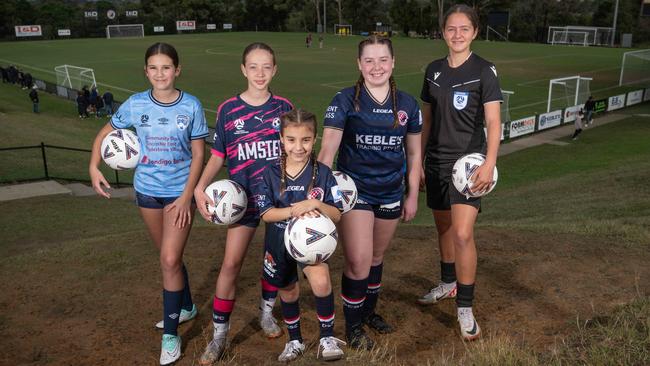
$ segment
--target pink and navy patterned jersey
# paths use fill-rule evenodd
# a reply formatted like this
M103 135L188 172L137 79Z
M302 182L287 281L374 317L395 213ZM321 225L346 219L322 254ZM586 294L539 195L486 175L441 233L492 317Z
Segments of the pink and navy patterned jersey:
M245 190L249 198L247 214L257 213L255 194L255 188L261 183L263 171L280 156L281 151L279 130L280 126L280 116L294 108L290 101L280 96L271 95L267 102L259 106L253 106L246 103L238 95L223 102L218 108L212 153L225 159L230 178L240 184Z
M406 162L405 146L407 134L420 134L422 126L420 108L413 97L399 90L396 94L399 124L394 128L393 100L390 94L384 102L376 101L364 86L361 89L359 97L359 112L355 111L354 104L355 87L344 89L337 93L328 107L324 119L324 128L331 128L342 130L343 134L338 153L337 169L349 175L355 182L360 200L372 205L393 203L401 200L404 193L404 177Z

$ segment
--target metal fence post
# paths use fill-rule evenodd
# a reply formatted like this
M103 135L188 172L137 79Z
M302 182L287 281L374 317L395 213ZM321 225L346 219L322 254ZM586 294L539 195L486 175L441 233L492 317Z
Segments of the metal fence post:
M116 186L116 188L119 188L119 179L118 170L115 170Z
M43 161L45 176L46 179L49 179L49 176L47 162L44 142L41 142L41 148Z

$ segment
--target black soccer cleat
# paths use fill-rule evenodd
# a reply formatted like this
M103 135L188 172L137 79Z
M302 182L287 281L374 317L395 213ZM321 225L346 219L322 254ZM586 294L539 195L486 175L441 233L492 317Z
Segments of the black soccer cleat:
M347 343L349 347L356 349L361 349L370 350L374 347L375 343L367 334L363 328L363 324L351 325L349 329L346 329L346 333Z
M381 334L385 334L392 333L395 329L383 319L383 317L374 312L373 312L364 319L364 323L370 328Z

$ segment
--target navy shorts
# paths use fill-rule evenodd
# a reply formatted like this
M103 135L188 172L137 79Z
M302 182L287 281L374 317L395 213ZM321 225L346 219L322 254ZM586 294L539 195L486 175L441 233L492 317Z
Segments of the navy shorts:
M352 209L355 210L361 210L372 211L375 217L380 219L391 220L400 218L402 214L402 201L398 201L393 203L383 204L370 204L366 202L359 197L355 205Z
M453 184L451 178L453 167L455 161L450 162L430 163L425 165L425 177L427 201L427 206L434 210L450 210L452 204L466 204L474 207L480 210L481 197L467 197L459 192Z
M266 231L264 244L265 250L263 268L263 278L270 284L279 288L284 288L298 281L298 266L302 269L307 265L297 262L287 251L284 242L284 229L277 227L270 227L276 224L270 224Z
M146 195L136 191L135 194L135 201L137 206L142 208L157 209L161 209L170 204L174 202L180 196L172 197L157 197ZM195 201L192 197L192 204L195 205Z

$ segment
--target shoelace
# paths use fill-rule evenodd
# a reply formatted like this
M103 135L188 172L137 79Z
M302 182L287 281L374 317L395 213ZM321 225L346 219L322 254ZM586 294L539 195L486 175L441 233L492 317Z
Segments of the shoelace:
M321 347L319 347L317 355L317 359L318 358L322 355L322 351L331 350L331 349L340 348L337 346L341 345L345 345L348 344L344 341L339 339L332 336L323 339L322 343L320 345L322 346L322 350L321 352Z
M467 310L461 309L458 315L458 319L462 327L466 329L468 328L472 328L474 324L473 314L471 310Z

